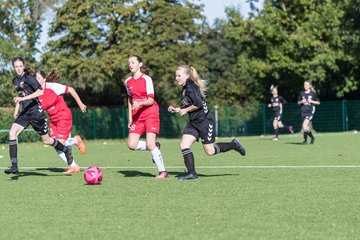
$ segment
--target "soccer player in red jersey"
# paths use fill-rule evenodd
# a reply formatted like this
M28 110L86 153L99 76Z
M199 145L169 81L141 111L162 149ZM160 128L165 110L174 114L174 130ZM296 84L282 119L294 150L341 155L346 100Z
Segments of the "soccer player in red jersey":
M149 70L144 66L143 61L138 55L132 55L128 60L128 65L131 72L133 75L125 80L125 84L128 95L128 106L129 110L128 121L129 132L128 141L127 141L129 149L142 151L149 150L151 153L153 161L157 167L159 174L154 178L159 179L163 179L168 177L168 174L165 168L160 148L160 143L156 142L156 137L159 133L160 128L159 107L154 98L154 89L151 77L147 75ZM146 142L139 139L143 133L146 133Z
M69 147L64 146L62 143L55 139L50 137L48 134L47 120L40 103L37 97L43 94L43 89L39 83L35 78L34 73L30 68L26 67L24 58L18 56L13 59L12 62L13 67L17 76L13 80L12 82L19 96L13 99L16 104L14 114L14 121L9 132L9 151L11 163L12 165L4 171L7 174L19 174L18 165L18 155L17 157L18 148L17 137L24 129L31 125L35 131L37 131L45 145L46 144L53 146L56 150L64 153L66 157L67 161L72 161L72 155ZM21 111L19 114L20 108L21 104Z
M77 93L72 87L57 83L60 78L60 73L56 70L52 70L48 76L42 71L36 71L36 78L40 84L44 91L42 95L38 96L40 102L43 109L48 113L50 120L50 136L56 139L64 145L69 147L75 144L79 147L80 151L85 155L86 148L80 136L77 135L73 138L69 138L72 127L72 114L63 97L64 94L70 93L77 103L82 112L86 112L86 105L84 105ZM67 160L64 153L57 150L59 157L70 167L63 173L67 174L78 173L80 172L80 168L72 158L72 162ZM20 97L19 100L23 100Z

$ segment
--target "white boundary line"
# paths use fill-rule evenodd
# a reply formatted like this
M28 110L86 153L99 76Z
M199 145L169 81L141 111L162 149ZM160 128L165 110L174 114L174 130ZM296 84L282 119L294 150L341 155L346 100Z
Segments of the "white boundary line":
M318 168L360 168L360 165L316 165L294 166L290 166L284 165L282 166L196 166L196 168L201 169L297 169ZM128 167L124 166L99 166L100 168L107 169L153 169L156 167L146 166L130 166ZM38 166L32 166L34 167L25 166L23 167L21 166L18 168L23 169L39 169L37 168L44 169L64 169L65 167L60 167ZM166 166L167 169L183 169L186 167L184 166ZM87 169L87 167L81 167L81 169ZM5 170L5 167L1 168Z

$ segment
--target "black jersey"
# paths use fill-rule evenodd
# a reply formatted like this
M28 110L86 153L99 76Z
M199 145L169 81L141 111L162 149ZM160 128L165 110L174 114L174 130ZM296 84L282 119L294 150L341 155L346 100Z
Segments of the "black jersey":
M188 79L185 84L182 90L180 104L180 108L183 109L188 107L192 105L199 107L200 108L196 110L191 112L188 112L189 116L189 120L192 122L200 122L204 120L205 120L210 108L209 107L208 103L206 102L204 98L201 94L199 87L190 79Z
M19 97L23 97L31 94L42 88L39 82L32 76L26 73L25 72L22 76L18 76L13 79L13 84L17 92ZM42 114L42 115L45 113L43 113L41 105L37 98L34 98L29 100L21 101L22 107L22 111L25 112L38 112Z
M298 101L302 101L304 99L307 101L304 103L302 103L301 110L302 113L314 113L315 111L315 105L311 103L308 102L309 99L311 99L315 101L319 101L319 99L316 93L312 91L311 91L308 93L304 92L306 91L301 91L298 97Z
M282 104L286 104L288 102L281 96L275 96L277 97L272 96L270 102L271 100L271 106L273 111L276 112L281 112L282 110L281 106Z

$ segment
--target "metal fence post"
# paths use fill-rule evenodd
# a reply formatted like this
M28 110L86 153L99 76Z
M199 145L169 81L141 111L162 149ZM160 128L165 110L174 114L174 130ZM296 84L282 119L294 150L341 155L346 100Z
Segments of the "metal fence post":
M347 131L347 123L348 119L347 112L346 103L347 103L345 99L343 99L342 102L342 128L343 132Z

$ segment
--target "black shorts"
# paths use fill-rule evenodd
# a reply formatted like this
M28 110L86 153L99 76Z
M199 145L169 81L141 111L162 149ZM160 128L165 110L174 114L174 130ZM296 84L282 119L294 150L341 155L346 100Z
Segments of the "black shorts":
M314 114L314 112L302 112L301 115L302 119L302 123L305 119L309 119L307 120L312 121Z
M274 112L274 120L281 121L282 115L280 112Z
M183 131L183 135L186 134L191 135L195 137L198 142L199 138L201 139L202 144L210 144L215 142L215 121L213 115L209 113L204 121L200 122L201 123L188 122Z
M26 129L30 124L36 132L37 131L39 135L44 135L48 133L48 126L47 119L44 113L45 112L22 112L14 122L20 125Z

